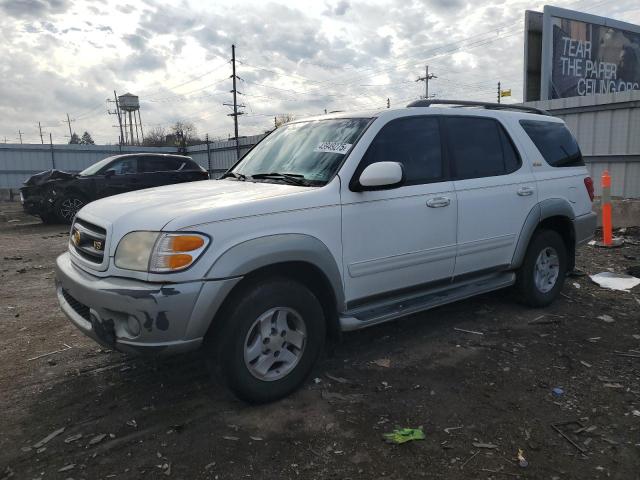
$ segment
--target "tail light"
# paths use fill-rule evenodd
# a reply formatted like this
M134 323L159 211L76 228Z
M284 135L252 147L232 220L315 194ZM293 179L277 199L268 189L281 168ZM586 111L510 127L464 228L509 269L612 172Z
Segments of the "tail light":
M584 183L589 196L591 201L593 202L594 198L594 188L593 181L591 177L585 177L584 179Z

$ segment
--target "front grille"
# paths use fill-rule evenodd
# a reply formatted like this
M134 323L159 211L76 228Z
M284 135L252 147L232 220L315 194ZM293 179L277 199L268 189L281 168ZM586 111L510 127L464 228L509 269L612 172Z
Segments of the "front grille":
M90 322L90 311L89 307L83 304L70 295L69 292L62 288L62 295L66 301L76 313L86 320Z
M71 230L71 244L78 255L89 262L97 264L102 264L104 257L104 252L106 248L106 229L81 219L76 219Z

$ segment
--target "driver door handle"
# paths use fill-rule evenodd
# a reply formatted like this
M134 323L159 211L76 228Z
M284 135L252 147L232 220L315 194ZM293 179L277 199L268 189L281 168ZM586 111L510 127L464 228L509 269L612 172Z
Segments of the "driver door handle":
M426 205L431 208L436 208L445 207L449 205L450 205L450 199L447 197L434 197L427 200Z

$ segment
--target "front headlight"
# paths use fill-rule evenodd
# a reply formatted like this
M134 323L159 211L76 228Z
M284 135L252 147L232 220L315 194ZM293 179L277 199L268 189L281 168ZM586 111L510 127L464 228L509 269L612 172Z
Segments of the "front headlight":
M154 273L165 273L183 270L191 266L206 249L209 243L209 236L195 233L132 232L123 237L116 250L115 263L117 267L130 270L147 271Z

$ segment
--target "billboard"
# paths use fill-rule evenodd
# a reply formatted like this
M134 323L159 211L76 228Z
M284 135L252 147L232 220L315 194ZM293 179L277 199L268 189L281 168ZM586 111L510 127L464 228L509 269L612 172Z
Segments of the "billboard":
M632 90L640 90L640 27L610 19L554 7L545 6L543 15L536 12L527 12L525 16L525 101L595 95Z

